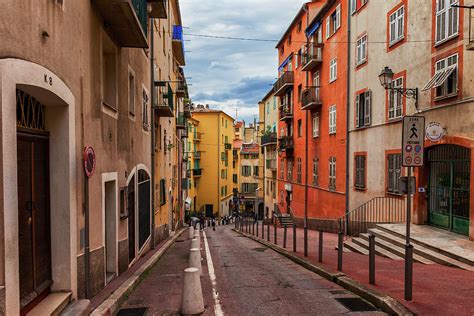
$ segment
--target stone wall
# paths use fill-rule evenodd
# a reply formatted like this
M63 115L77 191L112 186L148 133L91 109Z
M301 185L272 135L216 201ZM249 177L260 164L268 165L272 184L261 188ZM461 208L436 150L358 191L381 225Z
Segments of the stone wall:
M105 253L104 255L105 247L101 247L97 249L90 252L90 291L89 296L92 297L98 294L105 286L105 271L104 273L105 265ZM78 293L78 299L85 299L85 270L84 266L85 260L84 254L77 257Z

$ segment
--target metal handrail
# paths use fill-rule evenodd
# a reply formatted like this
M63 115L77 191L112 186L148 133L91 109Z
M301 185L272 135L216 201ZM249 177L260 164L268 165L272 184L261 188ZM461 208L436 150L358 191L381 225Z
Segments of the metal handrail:
M375 197L351 211L337 220L339 227L339 231L348 236L357 236L364 233L367 233L368 229L373 228L378 224L399 223L405 222L406 218L406 206L404 198L392 197Z

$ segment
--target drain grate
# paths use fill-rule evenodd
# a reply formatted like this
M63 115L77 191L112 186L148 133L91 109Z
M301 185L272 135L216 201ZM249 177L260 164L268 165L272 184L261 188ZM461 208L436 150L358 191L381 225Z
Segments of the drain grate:
M331 290L328 292L334 295L340 295L347 294L348 292L344 290Z
M136 308L121 308L117 314L117 316L144 316L147 311L148 308L146 307L140 307Z
M251 249L252 251L263 252L267 250L267 248L255 248Z
M335 298L338 302L351 311L357 312L362 311L376 311L376 308L375 308L371 305L365 301L360 298Z
M179 239L174 241L177 243L180 243L186 241L184 240Z

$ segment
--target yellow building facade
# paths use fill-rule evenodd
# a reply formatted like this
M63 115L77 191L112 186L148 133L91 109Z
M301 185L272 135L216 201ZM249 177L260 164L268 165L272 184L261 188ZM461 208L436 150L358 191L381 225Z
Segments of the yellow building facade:
M192 110L192 118L199 122L199 127L206 127L199 132L200 142L199 140L200 159L194 159L193 164L193 179L197 180L196 192L198 197L196 205L196 210L207 217L214 215L220 218L221 216L231 215L230 204L231 206L233 184L232 177L233 172L232 155L233 125L234 119L223 111L208 109L210 108L199 105Z

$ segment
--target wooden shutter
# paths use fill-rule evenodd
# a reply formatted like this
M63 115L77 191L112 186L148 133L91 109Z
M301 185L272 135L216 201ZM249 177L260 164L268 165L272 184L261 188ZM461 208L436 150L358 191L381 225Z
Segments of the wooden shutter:
M360 95L358 95L356 96L355 107L355 115L356 127L360 127L359 113L360 111Z
M330 36L330 17L329 15L326 19L326 38L327 40Z
M339 4L336 8L336 24L335 29L339 29L341 25L341 5Z

